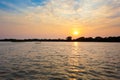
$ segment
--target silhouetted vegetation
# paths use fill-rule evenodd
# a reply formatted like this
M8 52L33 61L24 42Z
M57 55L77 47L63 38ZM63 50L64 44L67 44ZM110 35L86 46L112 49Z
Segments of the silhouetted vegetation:
M98 37L100 36L94 38L90 37L88 37L84 38L86 37L81 37L74 40L74 41L78 41L89 42L120 42L120 36L116 37Z
M67 41L71 41L72 39L71 35L70 37L69 35L66 39Z
M99 37L99 36L94 38L92 37L80 37L76 39L72 39L72 38L73 37L70 36L66 37L66 39L1 39L0 41L9 42L9 41L12 42L31 42L36 41L40 42L38 41L47 42L75 42L73 41L80 42L120 42L120 36L116 37Z

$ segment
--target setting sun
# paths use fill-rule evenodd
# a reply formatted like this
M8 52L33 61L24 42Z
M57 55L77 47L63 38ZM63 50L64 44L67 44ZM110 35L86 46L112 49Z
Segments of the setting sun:
M78 31L74 31L73 33L74 35L78 35L80 33Z

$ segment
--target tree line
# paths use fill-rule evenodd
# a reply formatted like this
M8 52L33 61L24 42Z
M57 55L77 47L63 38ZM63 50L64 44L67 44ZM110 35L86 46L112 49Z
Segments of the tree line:
M41 41L46 42L44 41L51 42L55 42L53 41L58 42L75 42L73 41L80 42L120 42L120 36L114 37L109 36L111 37L98 37L100 36L96 37L92 38L94 37L81 37L74 39L73 40L71 36L67 36L69 37L66 37L66 39L0 39L0 41L4 41L9 42L9 41L12 42L30 42L37 41Z

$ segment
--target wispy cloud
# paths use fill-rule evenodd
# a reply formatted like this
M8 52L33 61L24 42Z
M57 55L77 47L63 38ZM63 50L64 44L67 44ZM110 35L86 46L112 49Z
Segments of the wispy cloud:
M110 28L115 26L119 26L120 27L119 23L120 19L120 0L10 0L12 1L5 0L1 0L0 3L1 7L0 5L0 27L4 26L8 26L12 25L14 27L21 25L23 27L27 26L31 26L31 28L33 28L32 26L36 26L42 28L43 26L47 28L48 27L56 26L56 28L59 27L67 27L71 28L75 27L80 28L93 28L93 30L101 27L104 29L103 27L107 27ZM7 5L6 9L3 8Z

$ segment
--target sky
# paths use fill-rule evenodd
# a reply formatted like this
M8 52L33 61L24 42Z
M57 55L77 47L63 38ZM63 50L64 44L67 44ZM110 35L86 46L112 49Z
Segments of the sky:
M88 37L103 36L101 37L110 36L120 36L120 0L0 0L0 38L64 38L68 36L70 36L74 37L74 38L83 36ZM78 35L74 34L75 32L79 33Z

